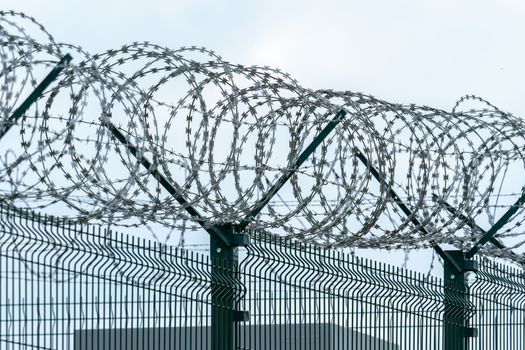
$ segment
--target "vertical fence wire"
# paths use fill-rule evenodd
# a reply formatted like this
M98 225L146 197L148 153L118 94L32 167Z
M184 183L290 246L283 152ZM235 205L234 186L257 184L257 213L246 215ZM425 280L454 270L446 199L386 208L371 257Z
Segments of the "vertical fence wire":
M273 339L276 343L270 345L273 349L439 349L442 344L444 289L441 280L403 269L337 252L324 250L262 233L257 233L257 243L248 247L247 257L242 264L244 282L247 287L244 309L252 310L253 316L248 324L242 327L245 335L239 340L243 349L262 348L264 344L252 344L257 339Z
M221 273L212 278L212 268L228 270L228 265L213 265L208 256L88 225L82 225L0 204L0 349L213 349L210 329L212 301L224 299L224 305L238 305L240 309L250 311L250 321L236 323L236 349L444 349L444 320L457 326L466 317L472 327L478 327L479 337L468 339L468 349L522 349L524 342L525 320L525 283L523 271L482 259L476 278L467 288L471 302L458 294L459 286L415 272L335 251L326 250L262 232L251 232L252 244L241 251L239 267L233 273ZM213 289L222 291L217 300L210 297Z
M475 280L471 282L470 295L477 311L472 318L472 323L478 327L479 337L470 339L470 349L523 349L525 345L525 275L523 270L515 268L486 259L479 260L480 267L478 273L474 276Z
M169 348L188 349L191 342L195 348L206 348L200 340L208 338L205 333L210 320L210 263L208 257L134 237L103 230L94 226L75 225L62 220L0 206L0 314L10 315L0 319L0 349L158 349Z

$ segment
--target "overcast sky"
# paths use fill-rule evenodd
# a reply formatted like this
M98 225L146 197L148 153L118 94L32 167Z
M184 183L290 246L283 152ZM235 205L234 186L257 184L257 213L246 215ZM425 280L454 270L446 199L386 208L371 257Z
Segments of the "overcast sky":
M232 1L158 0L142 1L2 0L2 8L22 11L40 21L58 41L79 45L94 53L135 41L148 41L173 48L190 45L205 46L214 50L230 62L274 66L290 73L306 88L327 88L364 92L392 102L425 104L450 111L458 97L467 94L476 94L487 99L503 110L525 118L524 88L525 68L525 1L446 0L316 1ZM415 261L428 260L428 253Z
M216 51L230 62L276 66L290 73L306 87L342 89L369 93L392 102L425 104L448 110L462 94L479 94L504 110L525 117L524 91L525 65L525 2L506 0L439 0L295 1L232 1L158 0L142 1L2 0L3 9L20 10L34 17L47 27L57 40L80 45L92 52L118 47L125 43L146 40L174 48L186 45L206 46Z

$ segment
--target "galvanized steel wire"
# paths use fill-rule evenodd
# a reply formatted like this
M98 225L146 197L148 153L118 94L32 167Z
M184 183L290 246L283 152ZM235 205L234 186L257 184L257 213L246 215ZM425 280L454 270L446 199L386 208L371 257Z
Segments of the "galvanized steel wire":
M480 236L440 204L446 201L471 220L487 225L492 224L523 187L525 122L473 95L462 98L451 112L423 106L391 104L369 95L347 91L313 90L303 87L285 72L269 67L245 66L228 62L209 49L189 46L174 50L143 41L93 55L76 46L56 42L43 26L22 13L0 11L0 110L4 128L10 115L41 78L68 52L74 59L57 80L2 141L0 176L2 200L35 209L53 208L78 221L96 220L117 225L136 225L154 221L173 228L182 228L185 222L194 220L154 177L106 127L110 120L166 178L178 182L188 203L203 214L206 225L238 221L245 217L281 173L290 168L297 156L341 108L349 113L334 132L296 173L273 201L253 220L249 227L331 247L411 248L428 246L432 243L450 243L465 250ZM500 234L510 248L519 248L525 241L519 228L525 217L521 208ZM390 196L393 188L412 212L408 217L400 211ZM511 251L485 249L484 253L519 260ZM370 173L373 167L383 180L377 181ZM358 153L369 162L365 166Z

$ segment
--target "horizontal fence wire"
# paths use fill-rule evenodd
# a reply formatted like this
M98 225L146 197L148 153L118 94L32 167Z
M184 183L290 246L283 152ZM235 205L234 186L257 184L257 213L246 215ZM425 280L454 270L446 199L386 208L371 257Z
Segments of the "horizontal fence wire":
M281 325L279 335L268 337L276 342L270 348L277 349L441 349L443 341L444 287L440 279L339 252L322 249L259 232L256 238L257 243L248 247L248 257L242 264L244 282L247 287L246 309L254 310L255 316L249 320L253 329L264 325ZM450 302L462 310L471 305L464 305L464 300L458 299ZM294 343L283 346L277 345L286 343L281 339L297 339ZM263 349L263 343L246 347Z
M479 260L480 269L473 278L470 297L477 311L472 320L472 324L478 328L479 337L470 339L470 349L525 349L525 271L486 259Z
M0 349L162 349L167 348L187 349L190 342L197 342L198 348L208 348L206 330L210 323L211 291L211 264L207 256L105 230L99 227L75 224L59 219L1 206L0 217ZM235 290L235 282L217 280L213 283L230 287L238 296L243 290Z
M514 270L488 260L482 260L475 280L467 289L471 301L461 294L461 286L415 272L336 251L296 242L260 231L251 232L252 243L240 252L239 267L230 271L230 265L214 261L205 255L103 229L95 225L84 225L0 204L0 349L215 349L212 328L212 310L232 302L238 309L250 311L249 321L235 323L236 349L445 349L444 333L447 326L459 327L465 318L469 320L469 327L478 327L478 338L467 338L468 349L521 349L524 343L525 319L524 309L525 283L522 270Z

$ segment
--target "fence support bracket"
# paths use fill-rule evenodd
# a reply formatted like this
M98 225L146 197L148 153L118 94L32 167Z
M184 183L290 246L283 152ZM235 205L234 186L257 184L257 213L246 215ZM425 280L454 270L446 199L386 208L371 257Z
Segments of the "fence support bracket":
M468 286L466 284L466 272L476 272L478 269L478 262L474 260L467 260L465 252L458 250L449 250L445 252L449 259L444 259L444 281L445 285L444 292L445 305L444 322L444 350L467 350L467 338L477 336L477 328L468 327L467 311L467 307L470 303ZM461 271L458 272L456 266L462 266Z
M35 88L31 93L12 114L9 118L1 123L0 121L0 139L4 137L6 133L10 130L27 111L31 106L34 103L39 99L52 82L56 80L59 75L67 66L73 58L68 54L64 55L59 62L48 74Z
M238 226L231 224L226 224L222 225L215 225L214 230L220 230L228 241L224 243L223 239L210 234L210 254L212 262L211 281L212 279L211 303L211 318L212 350L232 350L236 349L236 323L249 321L249 311L239 310L238 305L239 296L236 292L240 289L235 284L240 285L238 266L238 247L249 245L250 241L249 235L245 233L238 233Z
M172 179L166 178L151 161L145 158L137 147L111 121L108 117L101 118L101 122L120 143L126 147L129 151L185 209L210 235L210 254L213 266L211 274L212 284L211 298L212 302L211 332L212 336L212 350L233 350L237 349L235 334L235 322L243 322L249 320L249 312L237 309L237 298L235 284L239 283L238 264L238 247L250 245L250 237L245 230L250 223L261 211L281 188L335 128L347 113L341 109L336 115L321 131L299 156L291 168L285 171L281 177L255 205L251 212L238 224L227 223L223 224L209 225L201 214L184 197L182 188Z

